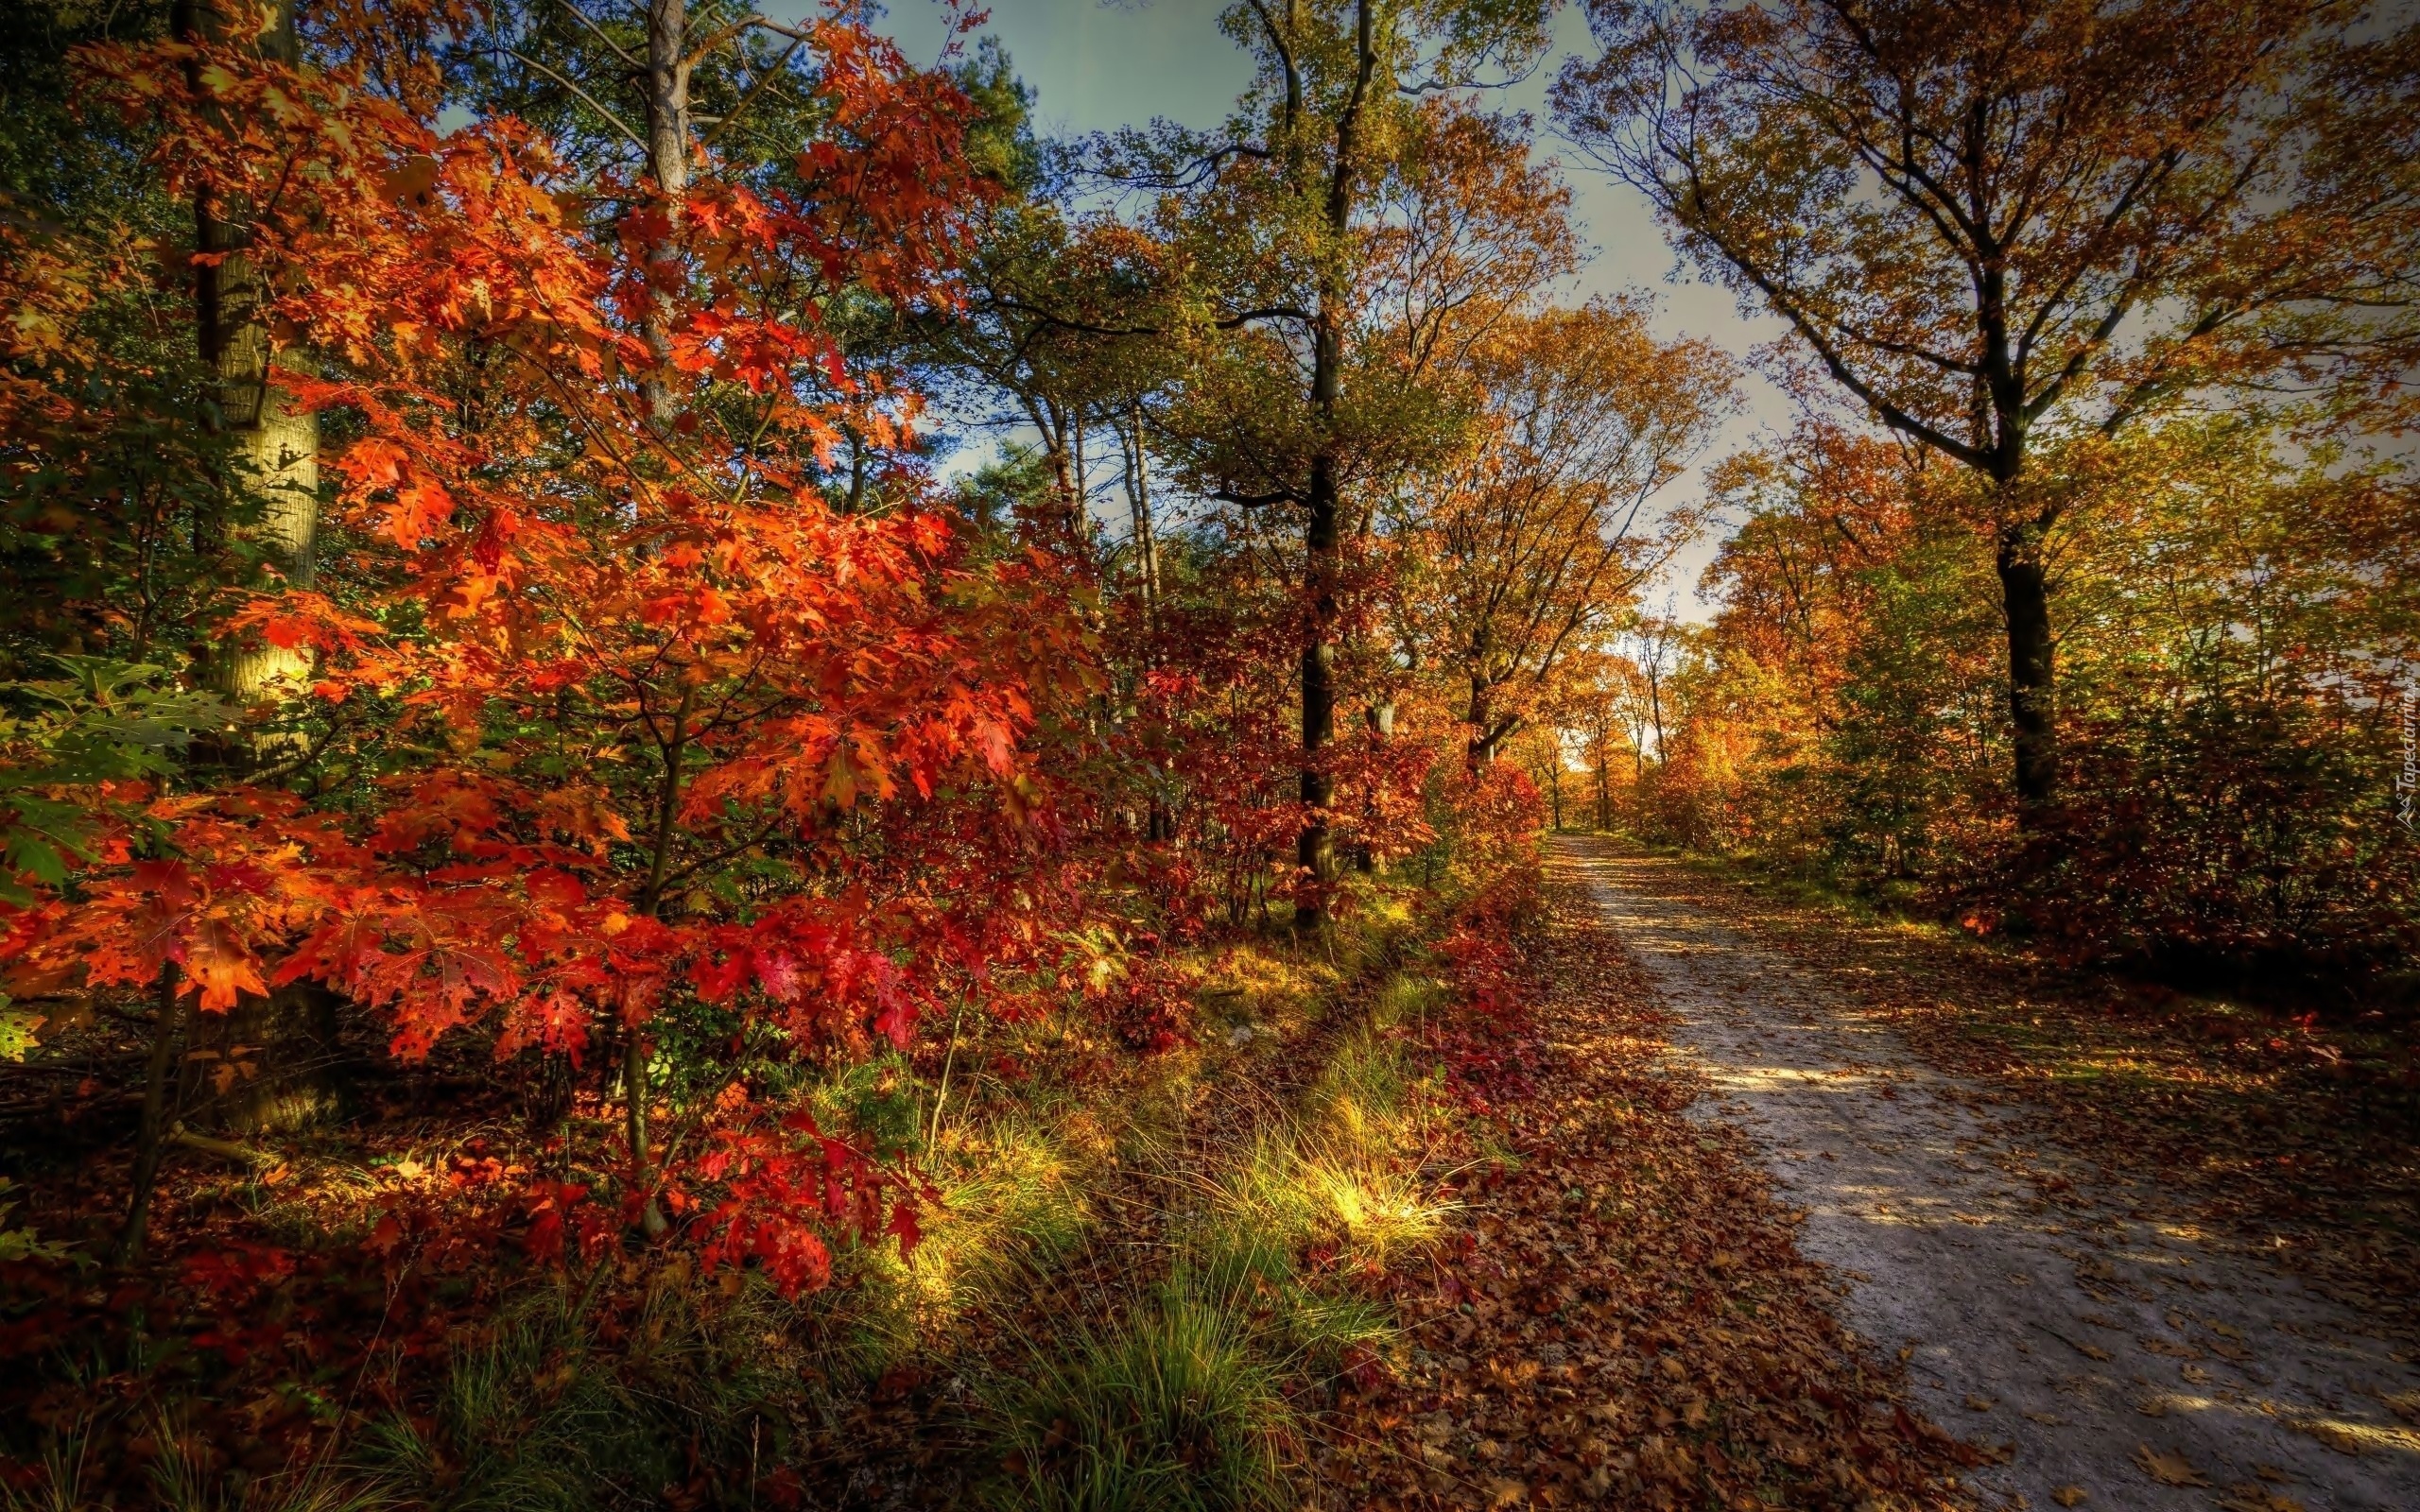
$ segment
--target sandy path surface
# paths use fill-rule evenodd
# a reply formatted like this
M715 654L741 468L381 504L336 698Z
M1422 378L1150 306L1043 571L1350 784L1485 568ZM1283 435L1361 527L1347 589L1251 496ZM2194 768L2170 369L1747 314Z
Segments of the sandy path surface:
M1806 1211L1803 1246L1850 1280L1843 1320L1881 1350L1905 1358L1918 1399L1937 1423L2003 1457L1974 1474L1985 1505L2122 1508L2420 1509L2420 1436L2388 1404L2420 1409L2420 1374L2408 1355L2364 1331L2360 1315L2189 1228L2158 1223L2031 1148L1976 1085L1929 1070L1889 1029L1793 966L1666 890L1671 864L1565 841L1586 858L1606 915L1681 1021L1676 1050L1700 1060L1716 1086L1704 1114L1739 1124L1758 1144L1786 1198Z

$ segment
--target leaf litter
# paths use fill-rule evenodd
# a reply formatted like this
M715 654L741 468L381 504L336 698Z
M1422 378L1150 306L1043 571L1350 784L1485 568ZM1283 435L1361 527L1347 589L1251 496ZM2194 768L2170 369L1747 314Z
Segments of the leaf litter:
M1922 1508L1956 1506L1959 1473L1980 1458L1911 1409L1895 1366L1866 1351L1832 1316L1837 1280L1798 1250L1795 1225L1737 1132L1689 1117L1704 1082L1667 1054L1668 1018L1567 860L1549 868L1545 921L1529 944L1530 973L1544 988L1530 1018L1503 1040L1496 1065L1468 1079L1475 1111L1456 1148L1440 1152L1431 1168L1457 1206L1438 1249L1384 1279L1405 1332L1398 1369L1341 1392L1314 1467L1328 1505L1375 1508L1530 1506Z

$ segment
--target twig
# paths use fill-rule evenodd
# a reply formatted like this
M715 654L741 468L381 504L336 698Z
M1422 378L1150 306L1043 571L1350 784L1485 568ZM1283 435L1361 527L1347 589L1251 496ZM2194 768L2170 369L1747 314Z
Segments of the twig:
M942 1119L945 1107L965 1004L962 997L954 1014L950 1040L926 1143L927 1151L937 1147Z
M262 1151L234 1142L217 1139L191 1132L179 1124L173 1126L166 1137L168 1143L232 1161L255 1167L272 1166L282 1162L282 1157L270 1152Z
M612 111L593 97L584 88L550 67L512 49L506 48L508 55L562 85L593 109L634 146L646 151L647 143Z

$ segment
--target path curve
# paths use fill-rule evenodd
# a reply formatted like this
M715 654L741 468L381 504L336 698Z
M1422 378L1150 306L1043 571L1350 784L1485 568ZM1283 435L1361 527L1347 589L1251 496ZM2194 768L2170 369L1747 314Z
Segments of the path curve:
M1847 1278L1843 1320L1880 1350L1905 1358L1916 1398L1938 1424L2005 1457L1974 1472L1986 1505L2405 1512L2420 1506L2420 1436L2386 1404L2420 1405L2420 1370L2345 1307L2191 1230L2130 1211L2078 1169L2059 1171L2056 1203L2042 1194L2043 1160L1977 1085L1929 1069L1876 1016L1673 893L1677 864L1567 838L1557 843L1584 864L1607 917L1677 1018L1675 1051L1701 1062L1715 1089L1702 1114L1737 1123L1754 1142L1786 1198L1806 1211L1803 1247Z

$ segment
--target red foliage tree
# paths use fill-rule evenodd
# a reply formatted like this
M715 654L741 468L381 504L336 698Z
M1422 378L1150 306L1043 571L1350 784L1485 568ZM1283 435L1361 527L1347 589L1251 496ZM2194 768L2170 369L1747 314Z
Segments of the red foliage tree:
M962 162L956 91L856 25L829 18L804 27L824 123L779 191L703 178L676 197L660 183L579 182L537 133L507 118L442 133L410 112L414 91L373 89L373 54L319 73L207 35L88 54L95 96L142 124L164 188L240 227L275 342L282 399L350 437L320 459L336 482L325 529L350 547L315 580L229 596L224 634L307 660L307 682L259 703L252 756L148 792L67 893L15 915L22 969L162 991L164 1040L188 998L208 1013L307 979L383 1013L406 1057L469 1025L493 1035L495 1052L624 1050L628 1211L660 1229L658 1201L702 1213L714 1254L756 1257L791 1287L826 1274L813 1218L913 1237L856 1153L799 1121L762 1114L735 1068L677 1167L649 1156L650 1038L690 1017L736 1044L797 1054L908 1043L922 1014L1039 937L1014 917L1050 894L1000 880L1054 864L1047 828L1032 825L1031 735L1050 705L1091 686L1090 653L1043 557L978 562L961 527L902 472L886 513L846 515L821 490L842 432L903 448L916 404L850 361L822 314L838 297L946 305L967 208L985 193ZM351 778L308 802L273 778L343 756Z

